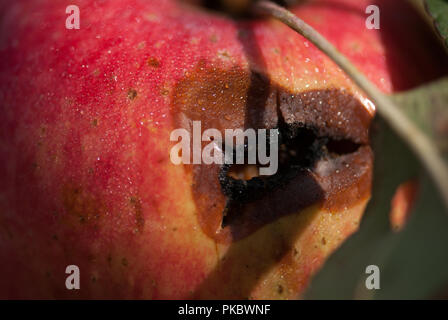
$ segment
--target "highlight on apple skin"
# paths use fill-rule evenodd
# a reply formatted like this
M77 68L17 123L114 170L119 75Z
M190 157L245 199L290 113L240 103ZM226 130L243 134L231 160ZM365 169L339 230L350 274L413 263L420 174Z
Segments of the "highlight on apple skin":
M370 123L375 111L370 101L332 61L301 36L277 21L261 18L238 19L185 1L165 0L79 0L80 29L65 28L67 0L0 1L0 113L2 117L0 143L0 298L49 299L57 298L168 299L291 299L299 297L328 256L356 230L371 192L373 157L369 142ZM381 27L378 31L365 28L367 0L313 0L289 8L317 29L357 66L367 77L386 93L409 89L447 72L433 64L442 54L423 21L404 1L376 1L381 10ZM260 177L251 165L192 164L174 165L170 160L170 133L179 127L191 132L193 121L200 121L203 129L279 129L279 168L271 178ZM70 265L79 266L80 290L67 290L65 269Z

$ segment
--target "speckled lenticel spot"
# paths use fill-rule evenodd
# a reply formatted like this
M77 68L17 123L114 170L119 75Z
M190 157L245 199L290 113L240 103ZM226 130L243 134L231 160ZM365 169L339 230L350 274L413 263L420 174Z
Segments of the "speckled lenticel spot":
M127 95L130 100L134 100L137 96L137 92L136 90L131 88L131 89L128 90Z
M145 224L145 220L143 214L142 206L141 201L138 197L131 197L130 199L130 203L133 208L135 215L136 230L137 232L141 232Z
M123 266L126 266L124 267L128 266L128 262L126 258L122 258L122 262L121 260Z
M151 57L147 60L147 64L151 67L158 68L160 66L160 62L157 58L153 57Z

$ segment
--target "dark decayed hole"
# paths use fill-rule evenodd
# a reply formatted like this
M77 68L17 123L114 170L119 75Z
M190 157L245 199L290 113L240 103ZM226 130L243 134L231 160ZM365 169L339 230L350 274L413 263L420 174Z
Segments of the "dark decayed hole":
M336 152L351 151L350 143L345 142L341 139L351 140L363 146L368 143L367 133L370 116L365 108L351 96L344 93L337 89L303 92L294 94L275 84L266 75L253 71L249 74L237 67L226 70L208 68L205 62L199 62L198 68L176 86L173 98L173 113L176 126L185 126L185 117L194 120L201 120L204 128L218 128L221 132L227 128L238 129L265 129L278 128L281 147L279 171L272 176L243 175L241 179L232 175L245 170L249 171L253 169L242 165L235 166L225 165L207 165L187 167L194 175L194 182L192 186L200 220L206 233L220 241L240 239L248 235L263 225L285 215L296 213L309 206L333 197L333 190L345 187L350 179L344 173L351 174L358 169L363 177L353 177L365 186L369 172L364 170L369 164L369 150L365 149L346 155L337 156ZM241 42L252 48L257 48L250 33L240 37ZM200 99L211 105L205 113L196 102ZM349 162L359 158L360 163L347 167L341 158L345 158ZM341 166L341 175L331 174L335 168ZM320 156L324 160L321 167L316 160ZM313 101L318 95L323 106ZM335 206L339 205L338 198L329 205ZM246 99L236 99L245 95Z
M310 128L296 126L291 131L291 125L287 125L282 120L279 129L279 135L278 172L271 176L260 176L254 173L255 168L253 164L227 164L222 166L220 174L220 182L223 193L228 197L227 209L224 213L222 221L222 227L228 226L235 218L239 211L234 209L243 204L257 200L261 198L271 191L285 185L299 174L303 170L310 169L318 159L325 157L333 157L355 152L359 149L360 145L346 139L336 140L330 137L319 137L314 129ZM247 163L247 151L244 158ZM257 163L256 167L261 166ZM244 149L247 150L247 144Z
M352 153L358 150L359 146L359 144L357 144L349 140L343 139L345 140L336 140L330 139L327 144L326 147L329 153L339 155Z

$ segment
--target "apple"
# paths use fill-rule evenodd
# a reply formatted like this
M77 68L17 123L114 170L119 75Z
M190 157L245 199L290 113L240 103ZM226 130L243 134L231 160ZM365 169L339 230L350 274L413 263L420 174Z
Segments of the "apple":
M195 5L173 0L143 0L75 1L80 10L80 29L65 29L66 7L74 3L65 0L19 1L0 3L0 93L2 124L0 132L0 298L92 298L179 299L187 298L280 299L298 298L330 253L356 230L370 195L373 159L369 144L369 125L375 110L367 98L331 60L298 34L275 20L254 18L242 20ZM381 9L381 30L365 29L367 0L311 1L290 9L315 27L386 93L407 89L446 73L446 66L434 64L443 54L417 15L402 1L377 1ZM279 129L282 136L279 172L263 181L249 166L223 166L215 164L174 165L170 160L170 132L180 128L190 130L192 121L201 121L203 129ZM66 267L75 264L80 270L80 290L68 290Z

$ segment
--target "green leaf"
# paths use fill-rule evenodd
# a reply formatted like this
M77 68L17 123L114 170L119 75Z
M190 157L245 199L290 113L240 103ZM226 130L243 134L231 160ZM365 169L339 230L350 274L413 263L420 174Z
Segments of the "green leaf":
M444 43L448 48L448 0L426 0L425 5L426 3L426 9L429 14L433 20L433 23L440 36L442 37Z
M375 162L372 198L367 208L359 230L342 245L328 260L321 271L315 276L304 298L315 299L421 299L436 297L448 288L448 213L437 190L421 164L407 146L382 119L377 118L373 126L373 137L372 144L375 154ZM448 118L448 80L446 79L415 90L395 96L394 99L414 122L430 136L431 140L443 147L447 140L447 130L442 130ZM420 184L418 196L409 220L403 230L397 233L391 230L389 218L392 197L400 184L413 178L418 178ZM380 290L368 290L364 284L368 276L365 268L370 265L377 265L380 270Z
M448 161L448 78L444 78L437 81L413 90L392 96L395 101L416 125L425 132L436 145Z

